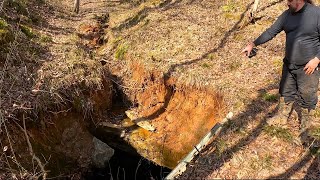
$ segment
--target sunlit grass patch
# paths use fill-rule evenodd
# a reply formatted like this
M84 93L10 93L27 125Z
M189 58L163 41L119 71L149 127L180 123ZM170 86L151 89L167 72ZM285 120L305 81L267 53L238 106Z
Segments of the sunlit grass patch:
M201 66L204 68L209 68L211 66L207 63L203 63Z
M263 100L271 102L276 102L278 99L279 98L277 94L273 94L265 93L262 95Z
M46 43L53 42L53 41L52 37L44 34L45 35L41 35L39 40L41 41L39 42Z
M224 12L234 12L237 6L236 5L233 1L229 1L226 5L221 6L221 8L223 11Z
M126 44L122 44L118 45L118 46L115 53L115 57L117 60L121 60L125 58L124 57L127 51L129 46Z
M315 111L315 117L320 118L320 109L316 108Z
M282 68L283 60L281 59L274 59L273 61L273 65L278 68Z
M37 36L36 35L33 31L32 28L25 25L21 25L21 23L19 26L21 31L29 38L33 38Z
M216 144L216 151L219 156L221 156L225 150L226 150L228 146L226 141L221 139L219 139Z
M0 18L0 29L3 29L8 27L8 24L4 19Z
M7 44L9 42L13 41L14 38L13 33L13 32L10 28L8 24L5 19L0 18L0 48L3 45Z
M263 129L264 132L269 135L273 137L276 137L282 139L286 141L291 142L294 140L294 136L288 131L290 130L281 127L271 126L265 126Z
M272 157L271 155L267 155L262 157L257 157L251 158L250 163L250 167L254 170L259 170L266 169L271 170L272 168Z
M320 127L316 128L310 131L312 132L310 133L312 137L316 139L316 140L320 140Z
M238 3L234 1L228 1L225 5L221 6L221 8L224 13L224 17L227 19L239 19L240 17L240 15L234 12L238 11L237 10L239 6L239 3Z
M207 58L211 60L215 59L216 57L216 55L212 53L211 53L207 55Z
M241 68L242 62L238 61L237 61L234 62L229 65L230 70L232 71L237 70L240 66Z

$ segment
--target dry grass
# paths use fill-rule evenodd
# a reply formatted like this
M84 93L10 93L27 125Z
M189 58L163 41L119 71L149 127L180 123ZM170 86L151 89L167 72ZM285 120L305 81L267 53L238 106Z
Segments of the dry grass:
M15 138L22 134L14 129L20 124L13 122L21 120L22 114L28 117L33 116L32 121L37 122L39 126L43 125L40 118L43 113L55 112L59 113L64 109L69 109L72 104L75 97L84 99L88 97L88 93L82 92L93 88L96 92L101 89L103 72L99 61L94 61L89 54L82 48L78 46L80 43L77 35L53 23L56 18L54 10L49 1L34 0L28 1L18 1L6 0L0 2L0 28L1 32L0 67L0 113L1 143L1 148L7 149L9 144L24 144L25 139L21 138ZM24 126L23 129L27 143L28 149L20 150L18 154L14 153L14 145L1 153L0 164L1 173L0 178L11 179L37 179L40 177L46 179L45 164L35 154L30 143L28 133ZM88 109L85 105L89 102L82 100L80 106L82 111ZM64 45L55 39L66 40ZM25 157L22 163L20 156ZM69 28L74 26L74 24L69 24ZM22 154L26 151L30 152L26 154ZM33 160L27 160L31 156ZM12 156L12 153L18 157ZM29 121L32 119L25 118ZM10 157L9 161L6 156Z
M269 112L274 110L278 96L276 92L280 76L284 45L284 34L282 33L275 39L260 47L258 55L250 60L241 56L240 52L247 42L251 41L267 28L286 7L285 2L280 2L270 0L261 2L257 15L258 19L255 24L246 24L246 9L249 2L239 1L185 1L171 2L166 6L145 11L145 17L134 25L119 29L112 33L122 37L128 45L125 62L138 61L147 68L160 70L166 75L175 77L179 83L195 87L207 87L223 92L229 111L236 113L235 124L230 126L220 137L217 142L227 142L218 145L215 152L198 160L212 163L197 164L186 173L189 175L181 178L193 178L198 176L205 178L265 178L285 172L287 168L299 162L299 158L304 148L293 144L298 135L298 122L294 121L290 130L272 129L265 128L265 120L270 116ZM111 11L110 20L114 27L118 27L129 18L141 12L140 6L129 10L131 14L119 19L120 10ZM124 83L130 84L132 69L119 72L118 69L127 68L121 65L112 64L111 68L112 72L124 78ZM310 162L300 166L301 170L296 172L292 177L304 177L303 170L307 170ZM264 151L257 155L252 152ZM244 161L236 161L236 156ZM290 152L290 156L285 155Z
M133 81L132 77L136 70L129 65L133 62L138 62L149 71L160 70L164 76L170 76L177 79L177 84L200 88L205 87L218 91L225 95L228 111L234 112L235 116L234 120L226 126L224 131L213 145L216 150L198 159L182 178L266 178L287 172L288 177L299 178L306 176L311 176L312 172L304 173L308 168L311 162L300 165L300 156L304 152L304 148L295 144L298 133L298 122L293 119L288 130L267 127L265 121L274 111L278 96L276 92L280 77L285 37L283 32L272 41L259 47L258 55L250 60L241 56L240 52L247 42L251 41L267 28L286 7L285 2L270 0L261 2L257 15L258 19L255 24L247 24L246 19L248 1L229 1L171 1L163 6L148 6L150 1L137 6L121 5L116 8L109 8L111 29L109 32L111 37L121 37L117 44L109 43L109 48L104 47L104 51L98 52L107 55L112 73L122 78L125 87L135 87L139 88L145 86ZM121 62L117 60L115 54L120 54L117 46L124 43L128 45ZM126 94L134 94L134 88L125 89ZM287 170L291 166L295 168L296 172L291 174ZM294 165L299 164L299 169Z

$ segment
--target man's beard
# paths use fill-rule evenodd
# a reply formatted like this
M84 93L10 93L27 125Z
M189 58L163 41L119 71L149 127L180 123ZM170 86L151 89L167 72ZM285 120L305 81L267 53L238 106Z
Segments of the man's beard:
M290 6L288 6L289 11L292 13L293 13L297 10L296 9Z

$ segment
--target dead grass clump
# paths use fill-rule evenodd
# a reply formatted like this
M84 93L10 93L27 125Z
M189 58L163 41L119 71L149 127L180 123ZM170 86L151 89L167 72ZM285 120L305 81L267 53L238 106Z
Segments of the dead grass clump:
M90 92L97 92L104 89L109 90L109 85L103 86L104 70L99 62L89 59L86 53L81 49L76 48L74 49L65 49L65 58L45 63L38 72L38 76L36 84L33 88L33 91L41 96L39 103L37 106L40 109L45 109L52 106L57 108L57 110L66 108L71 104L75 109L84 112L93 110L90 104ZM107 98L105 102L110 102Z

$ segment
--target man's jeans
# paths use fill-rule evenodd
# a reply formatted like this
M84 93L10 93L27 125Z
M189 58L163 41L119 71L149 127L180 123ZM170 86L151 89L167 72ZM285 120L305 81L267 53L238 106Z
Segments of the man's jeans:
M304 66L297 66L285 64L283 64L282 74L279 91L280 95L284 97L285 102L291 102L296 100L302 108L313 109L315 110L318 99L317 93L319 81L319 73L320 75L318 68L310 75L306 75L304 69L303 71Z

